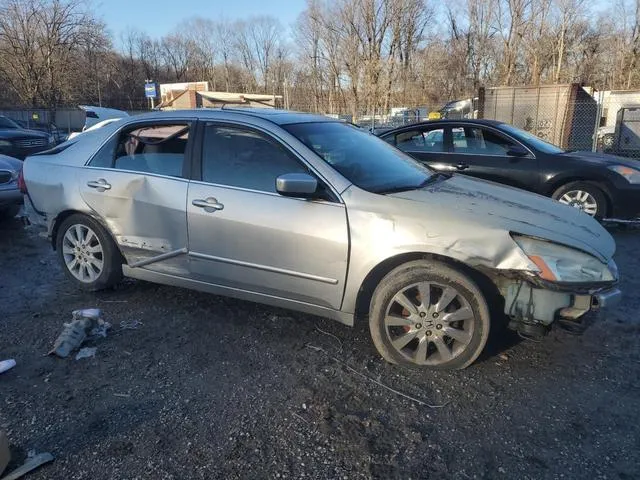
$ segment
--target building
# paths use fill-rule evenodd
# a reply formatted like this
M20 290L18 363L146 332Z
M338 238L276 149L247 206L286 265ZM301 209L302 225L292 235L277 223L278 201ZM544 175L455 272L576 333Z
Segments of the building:
M203 108L212 108L221 107L225 105L237 105L255 107L276 108L282 99L281 95L272 95L248 93L214 92L208 90L208 82L193 82L188 83L161 84L160 89L161 101L156 108L163 110L173 110Z

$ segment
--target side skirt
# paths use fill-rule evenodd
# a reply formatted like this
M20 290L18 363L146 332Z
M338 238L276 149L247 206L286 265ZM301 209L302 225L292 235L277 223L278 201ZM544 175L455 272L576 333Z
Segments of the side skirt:
M239 299L297 311L335 320L348 326L354 326L354 315L328 308L275 296L224 286L152 271L141 268L133 268L127 265L123 265L123 274L128 277L151 282L190 289Z

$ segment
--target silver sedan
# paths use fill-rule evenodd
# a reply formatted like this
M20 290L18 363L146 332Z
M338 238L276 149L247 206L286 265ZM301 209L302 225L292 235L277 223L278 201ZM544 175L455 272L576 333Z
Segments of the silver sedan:
M432 172L383 141L350 125L324 117L265 109L223 109L150 113L133 117L82 135L47 152L27 158L24 167L26 206L32 221L45 227L68 277L82 289L97 290L114 286L123 276L201 290L320 315L351 325L360 318L368 318L372 339L383 358L393 363L452 369L469 366L483 350L491 329L499 330L505 323L525 336L540 338L555 321L581 330L585 313L615 304L619 298L613 239L597 222L585 214L541 196L469 178Z

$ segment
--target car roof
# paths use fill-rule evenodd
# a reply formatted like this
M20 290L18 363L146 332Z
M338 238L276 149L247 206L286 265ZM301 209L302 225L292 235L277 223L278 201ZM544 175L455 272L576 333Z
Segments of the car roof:
M481 125L497 127L506 123L504 122L487 119L441 119L439 120L430 120L421 122L411 123L398 127L379 133L379 135L384 135L398 131L417 127L428 126L426 125L432 126L458 124Z
M161 119L165 117L179 116L185 118L216 119L224 113L231 112L235 114L259 118L270 121L276 124L281 125L298 123L321 122L341 122L341 121L330 117L314 114L285 110L266 108L236 107L234 108L226 107L220 108L210 108L179 110L159 111L133 116L130 120L139 119Z

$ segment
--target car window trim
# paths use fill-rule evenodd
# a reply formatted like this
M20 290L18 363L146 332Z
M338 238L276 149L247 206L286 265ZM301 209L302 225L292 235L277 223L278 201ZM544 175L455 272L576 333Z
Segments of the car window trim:
M127 174L131 174L149 176L174 180L186 183L190 181L188 178L164 175L152 172L143 172L132 170L128 170L120 169L105 167L101 167L86 165L83 168L94 170L109 172L118 172Z
M182 117L153 119L130 122L122 126L106 138L84 164L85 168L120 171L145 175L150 174L158 177L189 180L192 169L192 163L191 159L194 153L195 135L192 134L196 132L198 124L198 119ZM112 152L111 167L95 167L90 165L93 160L102 149L111 141L116 137L119 139L123 131L130 130L151 125L172 125L174 124L185 124L189 126L188 137L184 155L184 159L181 177L168 176L151 172L143 172L132 170L120 170L115 168L115 156L117 144Z
M268 141L273 142L281 148L296 161L306 167L329 191L334 200L322 200L331 203L345 204L341 196L329 181L323 176L301 155L285 141L275 135L270 131L253 124L237 120L199 118L200 127L198 131L197 148L195 148L197 155L194 160L190 180L204 184L227 188L232 188L247 191L265 193L283 197L276 192L266 192L248 188L229 185L218 184L202 180L202 171L204 147L205 133L206 127L210 125L224 127L228 127L243 128L257 133L266 137ZM287 198L296 198L294 197L284 197Z
M188 181L194 184L217 188L233 190L276 197L306 202L318 203L336 206L339 207L344 208L344 203L332 201L320 198L312 198L290 197L281 195L276 192L270 192L262 190L258 190L249 188L230 185L208 182L201 180L196 180L192 179Z

